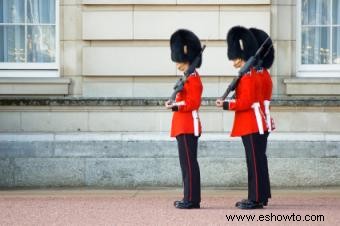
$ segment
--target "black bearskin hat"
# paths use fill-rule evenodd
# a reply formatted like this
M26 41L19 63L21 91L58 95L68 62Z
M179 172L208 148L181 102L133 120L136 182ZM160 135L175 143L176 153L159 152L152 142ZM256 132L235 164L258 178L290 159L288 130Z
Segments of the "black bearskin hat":
M260 56L259 58L261 63L257 66L265 67L263 68L269 69L272 65L274 61L274 49L271 37L266 43L264 46L263 50L260 54ZM259 46L261 46L263 42L267 39L269 35L264 31L256 28L252 28L248 29L250 30L257 40Z
M191 64L194 60L200 53L202 48L201 45L199 38L192 32L188 30L184 29L179 29L171 35L170 42L171 53L171 57L172 61L177 62L188 62ZM202 56L197 67L198 68L201 66L202 60Z
M233 60L239 58L240 58L245 61L246 61L252 56L254 56L258 48L258 45L256 39L252 33L246 28L241 26L234 26L228 31L227 38L228 52L228 56L229 60Z

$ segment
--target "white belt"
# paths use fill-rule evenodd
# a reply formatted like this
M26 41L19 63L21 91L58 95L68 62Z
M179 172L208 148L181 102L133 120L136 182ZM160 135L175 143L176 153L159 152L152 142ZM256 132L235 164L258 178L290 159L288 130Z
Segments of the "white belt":
M266 100L264 102L265 109L266 121L266 122L268 130L268 132L271 132L272 131L271 118L269 107L270 103L270 101Z
M193 110L195 111L192 111L192 114L194 126L194 134L195 136L199 136L199 118L197 110Z
M261 117L260 110L260 106L259 102L255 102L257 103L253 103L252 107L254 110L254 112L256 117L256 121L258 126L259 132L260 134L264 134L264 131Z

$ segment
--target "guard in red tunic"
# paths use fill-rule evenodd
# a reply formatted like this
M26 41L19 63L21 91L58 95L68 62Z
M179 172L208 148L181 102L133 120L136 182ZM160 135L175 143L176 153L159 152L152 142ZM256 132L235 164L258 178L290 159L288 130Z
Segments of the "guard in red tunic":
M268 132L268 127L266 121L265 109L264 104L264 99L268 99L268 96L273 86L269 86L265 79L256 67L251 67L247 73L242 76L235 91L235 98L224 101L219 98L216 102L217 107L222 107L226 110L230 110L235 112L234 124L231 132L231 136L241 136L245 150L248 173L248 198L240 201L236 203L236 207L243 209L252 209L261 208L268 203L268 198L271 198L266 151ZM228 58L233 61L234 67L241 68L250 57L255 55L258 48L262 43L258 43L256 36L249 30L241 26L237 26L230 29L227 36L228 52Z
M272 96L272 92L273 86L271 77L268 71L271 67L274 61L274 50L272 41L266 32L262 30L255 28L250 28L250 30L257 40L258 43L261 44L269 37L269 39L264 46L264 51L260 55L259 59L256 66L256 70L258 75L259 85L261 86L261 90L262 98L260 102L262 111L265 115L267 129L268 127L268 132L270 132L276 128L271 117L270 112L270 103Z
M178 145L179 157L184 190L184 196L182 200L173 202L176 208L183 209L200 208L201 195L200 180L200 174L199 165L197 159L197 153L198 139L201 134L201 125L198 112L201 104L201 99L203 88L200 76L196 70L191 74L190 74L184 85L183 90L176 95L176 102L172 103L168 100L165 104L166 107L173 110L173 114L171 130L171 137L176 137ZM199 39L192 31L181 29L172 34L170 39L171 55L172 61L176 62L176 65L179 70L183 72L187 70L192 62L200 53L202 48ZM201 58L198 67L200 67L202 59Z

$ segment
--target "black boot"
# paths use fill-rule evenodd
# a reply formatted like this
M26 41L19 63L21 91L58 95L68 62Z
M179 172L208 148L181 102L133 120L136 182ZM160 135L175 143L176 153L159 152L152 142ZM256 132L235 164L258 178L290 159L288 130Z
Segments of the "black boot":
M189 209L200 208L200 204L199 203L189 202L191 201L186 201L180 200L182 201L176 201L174 202L174 206L179 209Z
M242 199L242 200L235 203L235 207L237 207L241 205L242 203L246 203L250 201L247 199ZM267 206L268 205L268 201L264 201L263 203L262 201L263 206Z
M262 209L263 207L263 203L258 202L250 200L246 200L242 200L241 202L239 202L238 206L235 207L238 207L240 209ZM244 201L243 203L242 201L243 201Z

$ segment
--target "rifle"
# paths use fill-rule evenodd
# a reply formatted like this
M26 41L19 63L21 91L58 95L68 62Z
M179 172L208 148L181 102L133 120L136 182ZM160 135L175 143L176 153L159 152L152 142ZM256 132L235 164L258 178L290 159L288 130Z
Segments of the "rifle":
M258 58L261 52L262 52L267 41L271 39L270 38L269 35L267 38L262 44L256 52L254 56L252 56L248 59L243 67L239 70L238 75L237 77L232 80L227 89L224 93L221 98L223 100L225 100L230 93L231 92L235 90L237 86L239 81L245 73L249 71L250 67L252 67L257 60L259 60Z
M173 89L175 89L170 97L170 103L176 102L175 101L176 97L177 93L178 93L183 90L184 86L185 83L187 79L195 70L200 61L200 59L204 50L206 46L207 45L203 45L200 53L196 57L192 63L193 64L190 64L188 69L184 72L183 76L176 82Z

